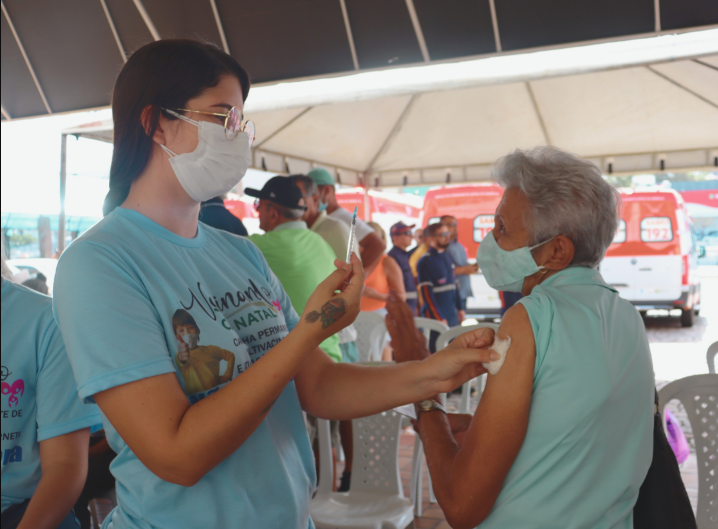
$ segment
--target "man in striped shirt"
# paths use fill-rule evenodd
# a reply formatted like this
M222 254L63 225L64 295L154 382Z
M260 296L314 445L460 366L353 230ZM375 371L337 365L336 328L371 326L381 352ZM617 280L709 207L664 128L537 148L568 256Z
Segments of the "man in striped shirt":
M454 261L446 250L450 242L450 231L448 227L440 223L435 223L427 227L431 248L419 261L417 266L418 272L419 287L424 302L421 311L423 317L442 321L451 327L459 325L464 316L457 286Z

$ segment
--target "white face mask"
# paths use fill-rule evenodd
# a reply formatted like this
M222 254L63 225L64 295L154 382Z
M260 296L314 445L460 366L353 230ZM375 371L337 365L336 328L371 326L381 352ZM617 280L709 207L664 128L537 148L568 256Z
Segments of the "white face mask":
M198 122L170 110L164 109L169 113L198 127L198 145L194 151L178 155L163 145L159 145L170 155L169 162L179 182L190 197L197 202L205 201L230 191L245 175L250 163L251 151L247 132L241 132L232 140L227 139L222 125L205 121Z

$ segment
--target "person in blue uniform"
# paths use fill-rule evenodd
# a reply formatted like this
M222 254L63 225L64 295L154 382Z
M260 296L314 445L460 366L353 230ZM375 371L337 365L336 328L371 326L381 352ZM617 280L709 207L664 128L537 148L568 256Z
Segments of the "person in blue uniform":
M436 223L427 227L431 248L419 261L417 265L419 284L424 302L421 311L422 316L431 319L442 321L451 327L459 325L464 316L454 271L455 265L450 255L446 250L450 242L450 229L442 224Z
M225 206L222 196L218 196L202 202L200 212L199 220L206 225L238 235L247 237L248 233L241 219L235 217Z
M390 231L393 247L387 254L396 261L400 268L402 273L405 288L406 298L406 302L415 314L417 313L418 302L417 285L409 263L409 259L416 247L408 251L408 247L413 243L412 230L415 225L409 226L400 221L391 226Z

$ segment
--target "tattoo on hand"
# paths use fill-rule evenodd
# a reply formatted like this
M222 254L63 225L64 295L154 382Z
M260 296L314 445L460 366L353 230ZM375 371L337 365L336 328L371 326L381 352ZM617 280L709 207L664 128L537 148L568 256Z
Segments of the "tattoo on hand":
M320 312L313 311L306 315L305 320L309 323L314 323L321 317L323 328L327 328L334 323L346 313L346 301L342 298L335 298L325 303Z

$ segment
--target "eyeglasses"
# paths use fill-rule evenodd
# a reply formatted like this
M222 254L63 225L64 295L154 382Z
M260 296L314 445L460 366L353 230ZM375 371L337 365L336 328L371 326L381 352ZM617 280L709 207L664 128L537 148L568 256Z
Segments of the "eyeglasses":
M440 233L436 234L436 237L445 238L450 236L450 233L448 232L442 232L444 233Z
M233 140L241 132L247 132L249 139L249 146L251 147L255 138L255 124L250 120L242 122L242 115L238 108L233 106L225 113L218 113L185 109L179 108L170 110L185 112L190 112L221 117L225 117L224 124L225 135L228 140Z
M259 210L260 200L259 198L255 198L254 203L254 208L257 212Z

